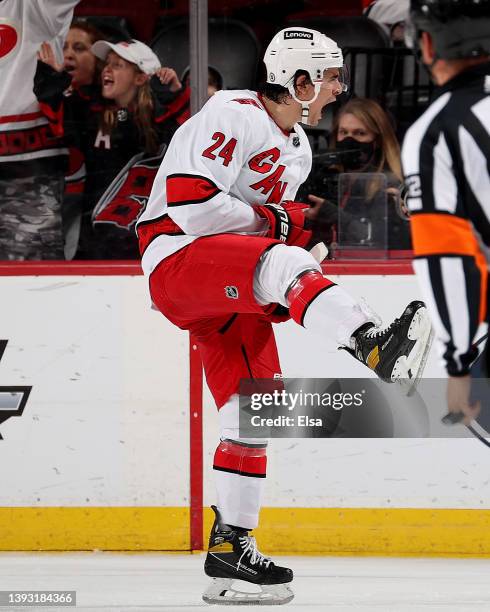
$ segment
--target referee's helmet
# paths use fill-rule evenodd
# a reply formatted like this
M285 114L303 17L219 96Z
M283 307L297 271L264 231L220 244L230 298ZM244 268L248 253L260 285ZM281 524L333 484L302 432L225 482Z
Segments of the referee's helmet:
M406 42L408 47L417 47L421 31L427 31L431 36L434 44L436 57L440 59L448 59L469 58L490 55L490 0L410 0L410 17L406 26Z

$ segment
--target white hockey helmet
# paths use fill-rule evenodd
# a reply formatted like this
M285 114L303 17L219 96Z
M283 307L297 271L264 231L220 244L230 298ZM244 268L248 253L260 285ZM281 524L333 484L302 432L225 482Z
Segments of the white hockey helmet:
M301 27L289 27L278 32L267 47L264 58L267 71L267 82L273 84L280 85L287 88L294 99L303 105L303 122L307 123L309 111L308 106L317 98L323 79L324 71L330 68L337 68L341 74L340 78L343 92L347 90L347 84L343 71L343 54L336 42L320 32L312 29ZM294 86L294 76L298 70L307 71L315 88L313 99L306 101L302 101L297 98Z

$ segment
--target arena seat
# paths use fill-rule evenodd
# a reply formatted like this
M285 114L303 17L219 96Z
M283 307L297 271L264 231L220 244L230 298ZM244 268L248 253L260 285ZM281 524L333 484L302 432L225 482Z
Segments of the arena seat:
M338 16L343 17L355 15L361 15L363 10L363 4L361 0L343 0L340 2L325 2L325 0L304 0L303 7L296 12L290 15L288 19L296 20L314 17L319 15L326 16Z
M127 20L123 17L104 15L82 15L78 16L78 20L86 20L95 25L104 35L110 42L117 42L123 40L128 40L134 37L132 30Z
M213 16L217 15L221 16L225 15L229 16L237 11L250 6L250 0L233 0L229 2L223 2L223 0L208 0L208 12L209 16ZM159 13L161 17L184 17L188 18L189 14L189 0L161 0L161 7ZM275 0L276 2L280 2L280 0Z
M383 58L371 53L375 50L387 49L390 44L389 38L378 24L362 16L349 16L345 17L329 16L323 16L309 17L298 19L291 16L284 22L283 27L297 26L310 28L320 31L337 42L343 51L345 64L348 70L350 80L348 93L340 96L339 101L327 107L322 120L316 128L306 128L308 133L314 152L322 151L326 145L325 134L329 132L336 109L349 97L353 95L365 97L379 97L382 91L383 83Z
M106 20L109 28L112 21L115 25L120 18L124 23L126 28L131 36L136 38L144 42L150 40L153 30L154 24L158 14L160 4L159 0L139 0L135 2L131 0L81 0L74 11L77 18L81 17L102 18ZM115 34L119 34L116 26Z
M411 50L403 47L384 51L385 71L385 80L382 93L379 100L383 107L396 118L397 135L400 141L408 128L428 106L434 87L426 70L424 70Z
M288 20L286 26L302 26L318 30L335 40L344 51L345 61L351 75L351 93L359 96L374 97L381 90L383 78L382 61L371 57L370 53L364 53L363 49L380 49L389 47L390 43L388 36L378 24L362 16L351 16L349 17L315 17L298 20ZM352 48L357 50L354 55L348 51Z
M254 86L259 56L259 44L255 35L249 26L238 20L225 18L210 18L208 22L209 28L209 64L216 68L223 77L225 88L229 89L250 88ZM173 67L180 76L189 65L189 19L177 19L163 25L153 40L151 46L164 65Z

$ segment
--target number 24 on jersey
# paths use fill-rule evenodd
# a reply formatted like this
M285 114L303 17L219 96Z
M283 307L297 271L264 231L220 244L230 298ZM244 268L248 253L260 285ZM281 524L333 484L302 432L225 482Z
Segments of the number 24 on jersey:
M208 159L215 160L219 157L223 160L223 165L228 166L233 159L233 155L237 142L236 138L231 138L225 143L226 138L224 134L220 132L215 132L212 137L214 143L203 151L202 155Z

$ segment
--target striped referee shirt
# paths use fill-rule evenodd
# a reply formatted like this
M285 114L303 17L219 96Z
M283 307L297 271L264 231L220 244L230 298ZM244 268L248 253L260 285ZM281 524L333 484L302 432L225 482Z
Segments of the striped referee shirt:
M468 373L470 364L479 353L473 345L487 330L488 313L487 309L488 259L490 239L490 63L483 63L464 71L440 88L435 99L426 111L408 131L403 144L402 161L408 192L408 206L411 213L411 227L414 252L414 268L431 315L440 349L449 375L456 376Z

